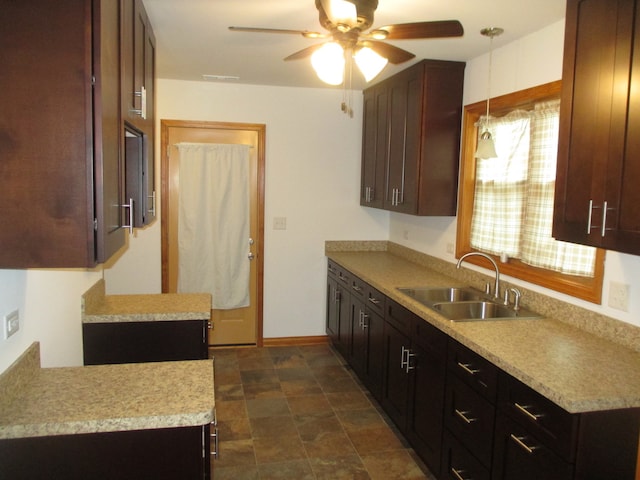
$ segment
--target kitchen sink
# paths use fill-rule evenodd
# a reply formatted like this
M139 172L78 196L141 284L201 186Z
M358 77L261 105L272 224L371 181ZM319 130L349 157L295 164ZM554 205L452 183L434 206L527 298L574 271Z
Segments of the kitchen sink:
M449 319L456 321L467 321L489 319L515 319L536 318L541 316L526 309L519 308L517 311L510 306L503 305L489 301L469 301L467 302L437 303L430 307Z
M470 288L462 287L421 287L417 288L399 288L398 290L403 293L428 306L438 303L444 302L474 301L483 299L483 294Z
M505 305L492 300L489 296L469 287L416 287L414 288L397 288L400 292L414 299L452 321L506 320L515 319L528 319L541 318L539 314L524 308L515 309L510 305Z

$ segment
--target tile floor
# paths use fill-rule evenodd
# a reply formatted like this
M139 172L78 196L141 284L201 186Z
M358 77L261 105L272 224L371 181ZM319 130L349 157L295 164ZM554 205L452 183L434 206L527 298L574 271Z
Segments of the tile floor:
M383 414L377 404L331 347L324 345L313 346L215 349L210 352L215 359L216 404L220 437L219 459L214 461L214 480L275 479L335 479L422 479L435 480Z

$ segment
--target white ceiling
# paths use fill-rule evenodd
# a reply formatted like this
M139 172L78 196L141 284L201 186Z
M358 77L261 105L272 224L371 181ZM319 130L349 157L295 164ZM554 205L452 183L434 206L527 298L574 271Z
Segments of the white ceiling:
M314 0L143 0L154 29L157 45L157 77L201 81L203 74L239 76L235 83L281 86L332 88L318 80L307 59L284 62L284 58L301 49L323 41L307 39L297 35L233 32L228 30L229 26L259 27L319 31L325 32L320 25ZM565 12L565 0L380 0L375 16L374 27L397 23L457 19L462 23L466 34L459 38L388 41L394 45L414 53L417 58L404 64L386 67L379 78L388 76L423 58L467 61L489 51L489 39L480 35L479 31L484 27L495 26L504 28L504 35L494 38L494 49L564 18ZM354 88L361 89L365 83L355 79L360 74L354 74Z

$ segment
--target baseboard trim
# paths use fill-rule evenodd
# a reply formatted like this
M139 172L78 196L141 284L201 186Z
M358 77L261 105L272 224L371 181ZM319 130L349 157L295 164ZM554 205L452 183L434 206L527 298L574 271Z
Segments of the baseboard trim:
M329 343L329 337L325 334L320 336L312 336L290 337L268 338L263 338L263 347L288 346L311 345L324 345Z

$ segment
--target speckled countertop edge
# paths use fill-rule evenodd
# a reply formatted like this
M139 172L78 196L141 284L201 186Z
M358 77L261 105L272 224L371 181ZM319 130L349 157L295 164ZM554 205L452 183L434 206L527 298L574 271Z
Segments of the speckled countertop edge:
M0 401L0 439L147 429L184 427L205 425L213 421L215 404L213 376L213 360L207 360L54 368L39 368L34 372L32 367L34 350L30 348L22 358L0 376L0 392L11 392ZM20 376L20 383L14 380Z
M327 242L326 255L382 292L521 381L572 413L640 406L640 352L578 328L574 325L551 318L532 320L477 322L451 322L418 302L398 292L396 287L459 285L481 286L488 277L484 276L479 282L475 272L467 269L455 270L455 265L447 266L444 261L415 252L390 242L378 242L370 249L349 249L349 242ZM525 306L542 313L538 305L529 303ZM338 250L344 245L348 246L343 251ZM386 243L388 248L380 248Z
M105 295L105 284L102 278L84 294L81 301L82 311L82 323L145 322L150 321L205 320L211 320L211 295L203 293L183 294L149 294L127 295Z

